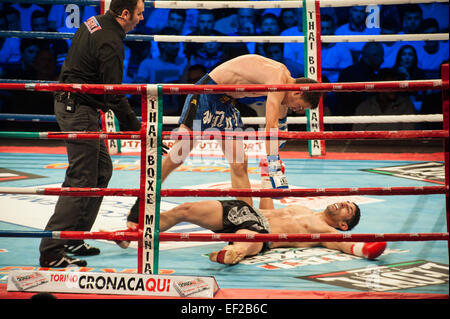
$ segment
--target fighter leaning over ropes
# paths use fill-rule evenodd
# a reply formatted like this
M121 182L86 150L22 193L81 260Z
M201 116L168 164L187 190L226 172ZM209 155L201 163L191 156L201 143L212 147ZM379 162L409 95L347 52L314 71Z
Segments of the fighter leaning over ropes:
M267 92L233 92L225 94L191 94L187 96L179 122L181 131L204 131L212 128L220 130L242 128L243 124L239 112L235 109L236 99L245 97L266 96L266 131L287 131L287 115L288 109L298 112L317 107L321 96L320 92L292 91L271 91ZM292 78L290 73L286 66L276 61L254 54L249 54L234 58L219 65L208 74L203 77L197 84L213 85L236 84L295 84L316 83L316 81L305 78ZM250 189L247 160L242 141L234 140L230 148L223 140L221 145L225 157L229 163L232 188L241 189ZM263 159L264 164L268 169L268 182L269 188L279 189L288 188L288 183L282 168L282 162L278 154L279 148L283 147L285 141L266 140L267 157ZM175 142L170 151L169 155L164 158L161 168L161 183L184 162L195 144L192 140L182 139ZM136 201L129 215L138 215L139 200ZM252 197L239 198L252 206ZM208 117L209 121L201 120Z

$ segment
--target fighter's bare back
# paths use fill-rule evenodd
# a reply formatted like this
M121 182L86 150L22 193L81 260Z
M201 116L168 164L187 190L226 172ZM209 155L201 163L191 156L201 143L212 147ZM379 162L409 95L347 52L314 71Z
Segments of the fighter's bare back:
M223 63L210 72L210 77L218 84L274 84L287 84L295 82L287 68L282 63L254 54L247 55L243 55ZM257 96L262 96L267 95L267 92L245 92L241 93L226 93L235 98L239 98Z

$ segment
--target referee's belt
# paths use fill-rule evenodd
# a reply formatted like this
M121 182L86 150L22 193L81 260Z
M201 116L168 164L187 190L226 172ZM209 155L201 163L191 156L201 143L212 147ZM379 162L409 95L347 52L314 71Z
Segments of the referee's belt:
M77 93L69 92L58 92L54 94L54 97L56 101L62 103L66 103L69 99L73 100L73 104L78 104L90 106L96 110L103 110L104 104L98 101L94 101L90 102L87 100L91 99L88 97L84 98L79 96Z

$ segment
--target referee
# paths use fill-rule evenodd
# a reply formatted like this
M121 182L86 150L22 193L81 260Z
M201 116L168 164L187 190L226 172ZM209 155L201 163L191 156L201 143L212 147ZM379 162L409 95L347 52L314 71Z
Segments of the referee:
M81 25L75 34L66 59L62 67L59 79L60 83L105 84L121 84L123 76L124 47L123 43L126 33L132 31L143 18L144 0L112 0L108 11L103 15L93 16ZM99 111L113 110L119 121L121 131L140 131L140 123L125 96L115 95L95 95L66 92L55 93L54 109L58 124L62 131L100 131L99 122ZM81 187L106 188L112 175L112 162L104 141L97 140L66 140L66 145L69 164L62 187ZM95 221L102 201L102 197L80 197L60 196L45 229L51 231L90 231ZM73 256L90 256L99 254L100 250L87 244L82 240L62 240L43 238L40 245L40 265L44 267L61 268L69 266L86 266L88 262Z

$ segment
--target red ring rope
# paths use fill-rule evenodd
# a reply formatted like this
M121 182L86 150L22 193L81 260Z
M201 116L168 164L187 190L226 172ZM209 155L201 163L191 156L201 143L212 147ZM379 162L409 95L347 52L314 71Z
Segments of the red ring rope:
M241 242L369 242L392 241L424 241L445 240L449 240L449 233L409 233L348 234L341 233L337 234L233 234L215 233L211 234L207 233L166 233L159 233L159 241L194 241L203 242L212 241ZM112 232L93 232L71 231L61 231L58 238L71 239L98 239L117 240L126 240L135 241L142 236L137 232L124 231Z
M365 188L345 188L289 189L202 189L195 190L191 189L161 189L161 196L172 197L224 197L228 196L233 197L294 197L321 196L369 195L407 195L444 194L449 190L449 186L424 186L422 187L389 187L379 188L375 187Z
M163 94L216 94L231 92L260 92L299 91L338 92L363 91L407 91L449 89L449 81L437 80L418 80L416 81L403 81L395 82L391 81L381 82L334 83L329 83L270 85L190 85L186 84L180 85L171 85L165 84L161 85ZM0 83L0 89L11 90L45 91L49 92L60 91L65 91L96 94L141 94L146 91L146 85L138 84L117 84L113 85L93 84L74 84L52 83Z
M203 140L214 139L225 139L230 138L253 139L257 138L260 139L279 138L285 140L293 140L295 139L306 140L329 139L327 140L348 139L407 139L430 138L449 138L449 130L428 130L424 131L334 131L312 132L280 132L276 131L272 132L262 131L256 132L252 131L238 132L218 131L192 132L182 131L170 132L166 131L162 133L163 140L178 139L199 138Z
M268 197L295 197L328 196L363 195L420 195L445 194L449 189L449 185L445 186L430 186L408 187L391 187L339 188L322 188L288 189L189 189L161 189L160 195L164 197ZM89 197L108 196L139 196L140 189L97 188L72 188L68 187L58 188L28 188L0 187L0 193L13 194L55 195L80 197L83 196Z
M392 241L424 241L449 240L449 233L386 233L364 234L332 233L322 234L315 233L313 234L285 234L281 233L275 234L247 234L225 233L159 233L159 241L189 241L206 242L215 241L238 242L369 242ZM114 241L120 241L124 240L137 241L141 239L143 234L142 230L135 231L124 230L112 232L64 231L4 231L0 232L0 237L17 237L67 239L104 239Z
M449 138L449 130L443 130L405 131L334 131L312 132L291 132L265 131L254 131L234 132L224 131L189 131L177 131L173 132L167 131L162 132L162 140L185 139L198 139L203 140L226 139L242 139L247 140L278 138L285 140L310 140L325 139L329 140L348 139L409 139L432 138ZM37 133L31 132L0 132L4 136L14 138L18 137L23 138L58 139L67 139L71 140L78 139L120 139L133 140L142 139L140 132L125 132L104 133L94 132L41 132Z
M241 242L369 242L392 241L420 241L449 240L449 233L414 233L410 234L402 233L380 234L222 234L217 234L163 233L159 233L159 241L218 241Z

